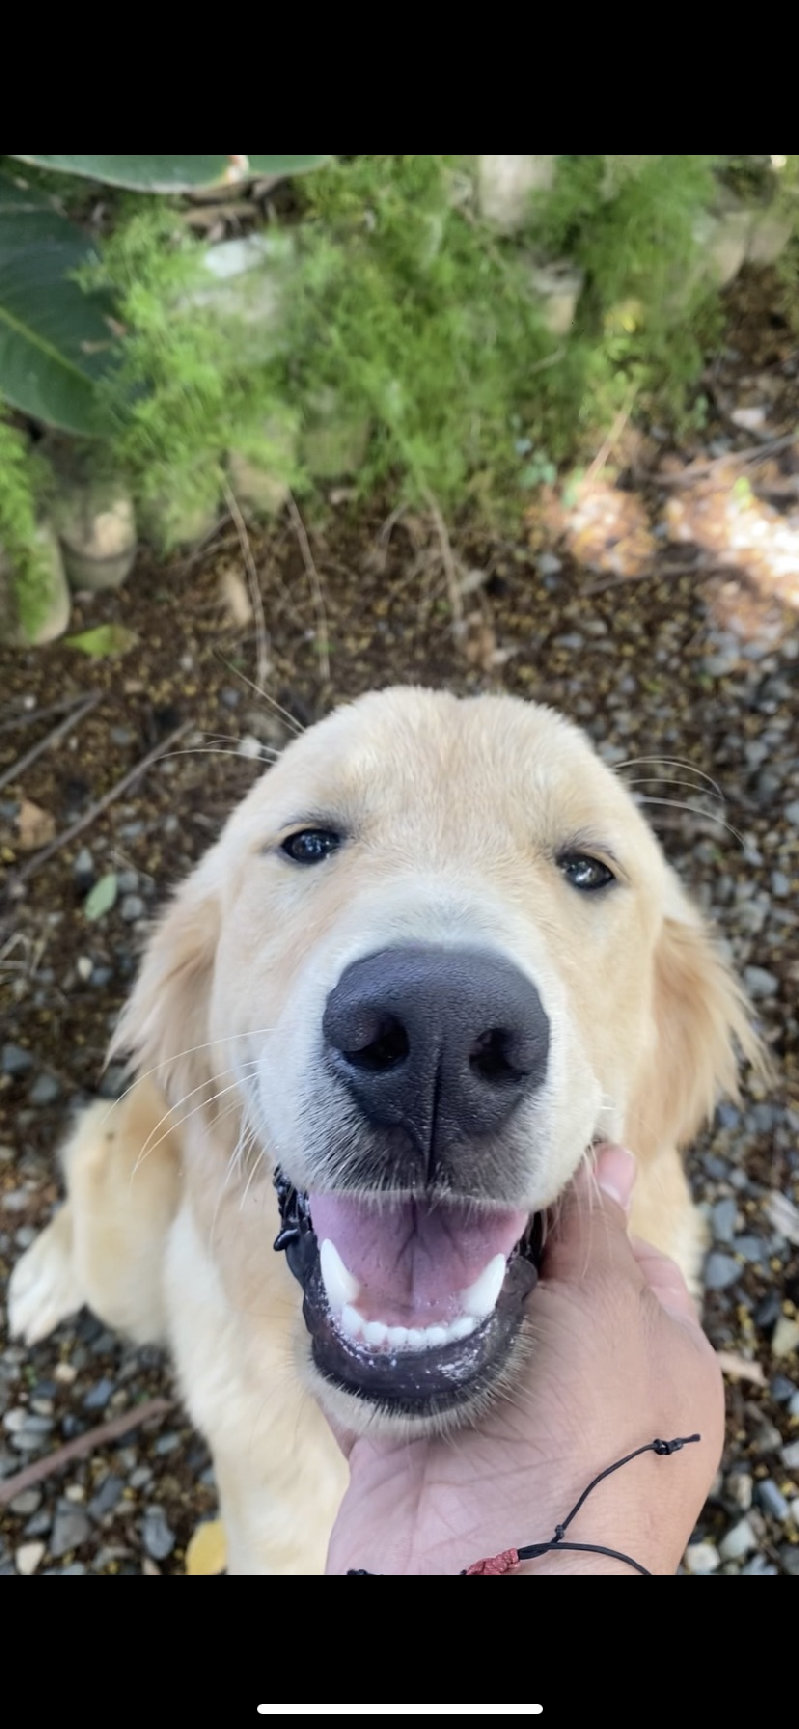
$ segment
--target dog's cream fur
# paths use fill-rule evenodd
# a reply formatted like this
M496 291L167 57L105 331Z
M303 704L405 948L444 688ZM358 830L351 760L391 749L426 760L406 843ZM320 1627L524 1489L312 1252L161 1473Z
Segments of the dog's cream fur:
M231 817L220 839L176 896L153 936L114 1044L133 1053L140 1079L117 1105L95 1104L84 1114L63 1153L68 1200L16 1268L11 1285L12 1330L33 1342L84 1303L136 1341L168 1341L190 1412L214 1451L231 1572L320 1572L346 1472L316 1399L332 1400L309 1360L298 1286L272 1245L278 1220L271 1180L273 1160L302 1189L336 1179L335 1105L320 1057L320 1022L328 993L351 961L402 941L486 946L509 957L535 982L551 1023L549 1079L520 1117L529 1144L523 1193L503 1191L500 1158L492 1198L535 1211L552 1205L595 1139L618 1139L635 1148L640 1164L632 1229L675 1257L696 1284L703 1242L678 1153L736 1081L735 1043L757 1057L744 999L624 786L574 728L548 710L500 696L460 702L446 694L404 689L374 694L336 712L289 747ZM278 851L292 828L324 824L346 829L348 844L318 868L297 868ZM607 858L620 882L607 893L582 894L566 881L555 860L569 846ZM365 1417L355 1401L342 1393L332 1404L338 1419L353 1426Z

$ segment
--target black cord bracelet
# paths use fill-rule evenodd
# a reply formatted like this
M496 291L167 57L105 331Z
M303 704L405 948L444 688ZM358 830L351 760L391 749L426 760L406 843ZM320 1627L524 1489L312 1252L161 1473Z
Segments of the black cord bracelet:
M650 1452L662 1457L670 1456L686 1446L701 1441L701 1435L696 1433L686 1437L680 1437L667 1441L657 1438L610 1465L589 1483L563 1522L555 1527L555 1532L549 1541L526 1545L518 1549L509 1549L489 1558L477 1562L462 1571L462 1576L477 1575L498 1575L512 1572L521 1562L538 1558L548 1553L565 1551L598 1554L620 1561L642 1575L651 1576L651 1571L628 1555L601 1545L564 1541L565 1533L591 1493L609 1476L643 1454ZM348 1575L372 1576L364 1569L347 1569Z

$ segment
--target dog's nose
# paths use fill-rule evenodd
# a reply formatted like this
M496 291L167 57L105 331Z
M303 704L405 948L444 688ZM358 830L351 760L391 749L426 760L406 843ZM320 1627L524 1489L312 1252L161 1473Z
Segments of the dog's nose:
M404 1127L429 1164L434 1159L436 1145L497 1132L524 1097L528 1097L546 1078L550 1038L549 1020L535 986L513 964L489 951L418 945L383 950L349 966L328 998L322 1025L330 1063L367 1119L373 1124Z

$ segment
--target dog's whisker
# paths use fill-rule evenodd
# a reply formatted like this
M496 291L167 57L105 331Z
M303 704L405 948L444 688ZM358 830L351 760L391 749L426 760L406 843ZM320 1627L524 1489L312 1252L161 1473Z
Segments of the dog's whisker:
M619 773L628 768L649 765L659 765L676 768L695 775L701 780L708 784L717 797L724 803L723 793L714 778L701 769L681 759L657 756L643 756L623 761L614 765L614 772Z
M252 766L257 766L264 762L272 763L277 760L275 756L267 753L267 747L255 757L239 749L224 748L223 746L195 746L164 753L158 761L165 761L173 757L206 755L215 754L231 757L240 762Z
M234 667L222 657L220 657L231 672L236 677L250 689L258 698L266 703L277 714L281 716L295 737L302 737L307 729L268 692L244 674L240 668Z
M174 1129L181 1129L200 1112L214 1104L222 1097L239 1088L240 1084L239 1079L202 1100L189 1112L184 1115L177 1123L169 1125L164 1132L154 1144L149 1144L152 1136L148 1136L146 1147L139 1155L134 1171L134 1175L145 1158L149 1158ZM203 1088L193 1089L192 1093L185 1096L190 1098L197 1090L202 1090L208 1084L203 1082ZM165 1122L165 1117L161 1117L161 1123Z
M157 1134L159 1129L186 1103L199 1092L203 1091L216 1080L225 1074L238 1072L236 1065L230 1065L224 1068L217 1070L180 1098L172 1105L168 1105L166 1110L152 1127L139 1155L139 1162L147 1155L152 1137ZM167 1134L171 1129L181 1126L179 1122L168 1126Z
M745 848L745 842L742 836L732 825L715 813L706 809L698 808L687 802L649 795L638 795L638 804L650 804L670 807L686 812L697 819L711 821L731 834L741 848Z
M685 778L662 775L653 775L649 776L632 776L624 783L628 786L637 786L641 785L675 787L682 787L692 791L699 797L705 797L709 799L712 795L708 789L697 786L695 782Z
M103 1122L107 1121L109 1116L128 1098L130 1094L146 1080L161 1073L164 1069L179 1061L226 1043L245 1038L256 1038L274 1033L274 1026L242 1030L232 1034L219 1036L184 1049L137 1073L129 1084L117 1098L110 1101ZM232 1072L232 1064L231 1069L214 1071L217 1073ZM250 1063L242 1066L250 1066L258 1060L250 1059ZM115 1049L112 1041L112 1055Z

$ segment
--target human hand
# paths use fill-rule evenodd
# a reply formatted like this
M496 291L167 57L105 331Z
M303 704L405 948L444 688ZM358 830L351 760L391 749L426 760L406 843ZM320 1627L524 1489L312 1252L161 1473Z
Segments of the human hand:
M481 1558L550 1538L590 1481L614 1461L653 1440L700 1432L701 1441L666 1459L647 1452L597 1487L569 1527L568 1540L606 1546L632 1557L651 1573L674 1573L717 1470L723 1443L724 1409L722 1374L678 1267L649 1245L629 1240L625 1224L636 1170L631 1155L619 1147L604 1147L598 1151L593 1181L584 1169L564 1200L526 1316L529 1357L520 1379L474 1428L440 1439L338 1438L349 1457L351 1477L330 1541L327 1573L342 1574L353 1568L377 1574L457 1574ZM631 1573L623 1561L563 1551L526 1562L519 1572Z

